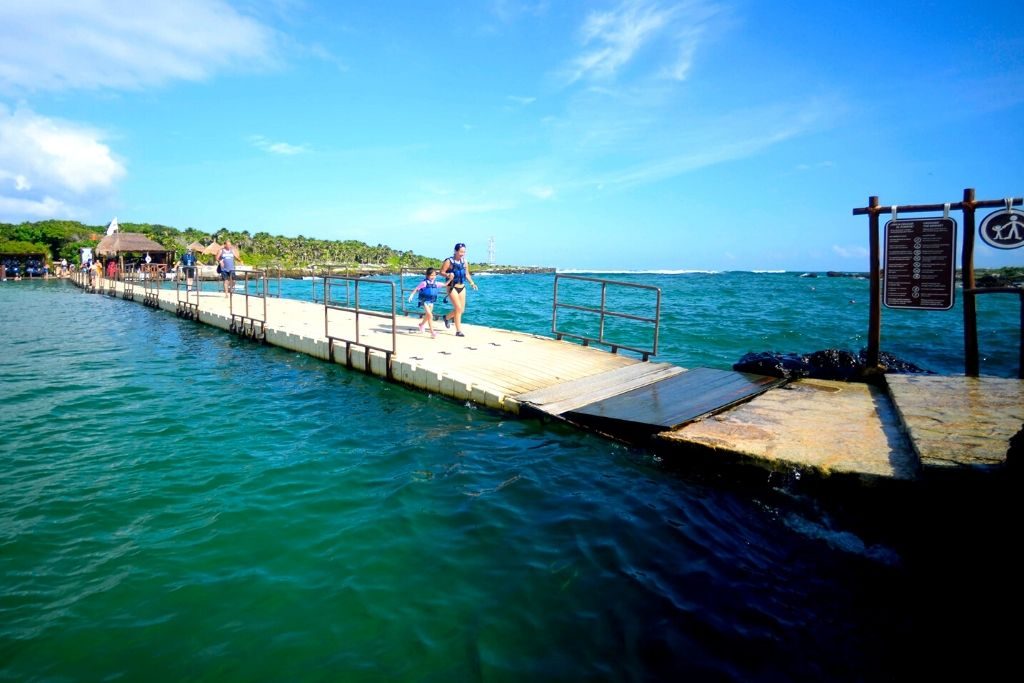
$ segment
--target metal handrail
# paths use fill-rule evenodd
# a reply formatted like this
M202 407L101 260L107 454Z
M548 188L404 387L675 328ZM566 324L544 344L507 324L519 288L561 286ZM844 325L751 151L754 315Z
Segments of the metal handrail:
M405 281L407 276L416 276L416 271L411 270L404 266L401 267L398 275L400 287L400 297L402 310L402 314L407 316L410 315L408 307L407 296L412 290L407 288Z
M178 316L188 315L188 317L198 317L200 297L200 282L198 266L177 266L175 270L175 285ZM190 268L192 272L191 278L193 282L192 286L188 286L188 277L185 270Z
M163 277L163 271L148 266L144 266L141 271L144 276L143 283L144 297L143 304L155 308L159 308L160 293Z
M327 277L331 277L328 270L323 270L317 275L313 276L312 281L312 287L311 300L315 303L319 302L324 303L327 299L325 287L325 282L319 282ZM351 300L350 283L346 280L345 285L345 299L347 305ZM317 296L317 287L318 281L321 285L321 289L325 293L322 298ZM337 276L340 277L350 277L348 276Z
M236 271L236 275L242 274L243 289L240 295L234 289L230 289L229 308L231 316L238 316L258 322L265 323L267 319L267 280L265 271L254 270L250 271ZM250 306L250 298L260 299L262 306L262 318L256 318L251 315L259 310L251 311ZM244 302L244 313L235 311L235 296L241 297ZM258 285L256 294L249 294L249 282L254 282ZM233 282L237 282L237 276Z
M283 269L280 267L276 267L272 268L267 268L264 272L267 279L267 296L274 298L283 298L282 287ZM273 291L274 288L270 285L276 281L276 295ZM274 274L271 274L272 270Z
M126 300L130 300L134 301L134 291L135 283L137 279L134 272L124 269L119 272L123 287L122 292L122 298Z
M385 354L388 377L391 373L391 356L395 353L397 346L396 310L395 297L395 285L394 281L375 278L364 278L344 276L324 275L324 307L325 337L329 340L331 361L333 361L334 342L338 341L346 343L346 364L351 366L350 348L353 343L366 349L365 360L365 371L370 372L369 350L375 350ZM360 341L360 323L362 315L391 321L391 347L387 348L373 345ZM388 313L360 307L360 288L364 285L384 285L390 288L391 311ZM349 339L345 337L331 334L330 317L331 310L355 314L355 339ZM346 306L332 304L331 291L333 285L340 285L345 284L346 298ZM354 291L353 305L348 306L350 285Z
M414 309L410 310L408 296L414 290L411 288L407 288L405 282L405 278L409 276L414 276L420 278L425 278L425 269L411 269L404 266L400 268L399 276L399 280L401 287L400 294L403 315L414 317L418 317L422 314ZM445 314L437 312L440 305L449 303L447 296L448 292L445 281L440 272L440 268L436 268L438 278L438 299L434 306L433 320L440 320Z
M552 321L552 332L558 340L568 337L581 340L585 347L593 342L610 347L612 353L617 353L620 348L641 354L644 361L648 360L650 356L657 355L660 320L661 289L655 286L597 278L563 274L555 274ZM654 318L608 310L606 303L607 287L610 285L655 291L656 295ZM605 321L608 316L654 324L652 348L639 348L605 339ZM559 283L561 279L601 283L601 302L598 308L559 302ZM600 315L599 331L597 338L558 329L558 312L559 308L581 311Z

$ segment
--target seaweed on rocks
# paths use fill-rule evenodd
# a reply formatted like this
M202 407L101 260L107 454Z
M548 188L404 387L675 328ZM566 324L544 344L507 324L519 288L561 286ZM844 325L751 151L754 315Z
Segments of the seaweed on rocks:
M753 373L789 379L809 378L848 381L870 381L878 373L866 363L867 351L863 349L858 353L842 349L826 349L807 354L768 352L753 352L745 354L732 368L737 371ZM882 373L907 374L935 374L887 352L878 354Z

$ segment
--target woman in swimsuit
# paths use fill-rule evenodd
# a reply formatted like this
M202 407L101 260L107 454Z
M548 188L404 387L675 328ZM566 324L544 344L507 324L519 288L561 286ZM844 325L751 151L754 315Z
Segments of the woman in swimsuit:
M444 322L446 328L450 328L451 322L454 318L456 329L456 336L464 337L461 327L461 319L466 307L466 295L465 291L466 281L475 291L477 287L470 274L469 265L465 258L466 247L464 243L457 243L454 247L453 256L446 258L441 267L441 274L446 277L448 298L452 305L453 310L445 315Z

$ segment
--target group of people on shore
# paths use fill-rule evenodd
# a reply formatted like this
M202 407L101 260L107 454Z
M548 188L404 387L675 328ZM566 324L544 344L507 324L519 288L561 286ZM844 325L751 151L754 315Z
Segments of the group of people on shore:
M464 337L462 326L462 317L466 308L466 283L476 291L478 288L470 273L469 264L465 257L466 245L460 242L454 245L453 255L443 261L440 271L432 267L426 270L424 280L419 283L410 294L409 302L418 297L420 306L425 310L418 325L419 331L423 333L425 324L433 338L437 336L433 326L433 308L439 296L439 287L437 281L438 274L445 278L445 291L444 298L452 305L452 310L443 316L442 320L446 328L450 328L454 321L457 337Z

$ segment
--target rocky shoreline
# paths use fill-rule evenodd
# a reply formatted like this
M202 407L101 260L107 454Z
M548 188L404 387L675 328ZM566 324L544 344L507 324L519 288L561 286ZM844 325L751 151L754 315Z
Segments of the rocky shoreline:
M798 379L803 377L854 382L871 382L877 380L878 370L867 365L867 352L865 348L856 353L848 350L830 348L807 354L768 352L753 352L746 354L733 366L733 370L789 379ZM902 374L935 374L887 352L879 351L880 372Z

